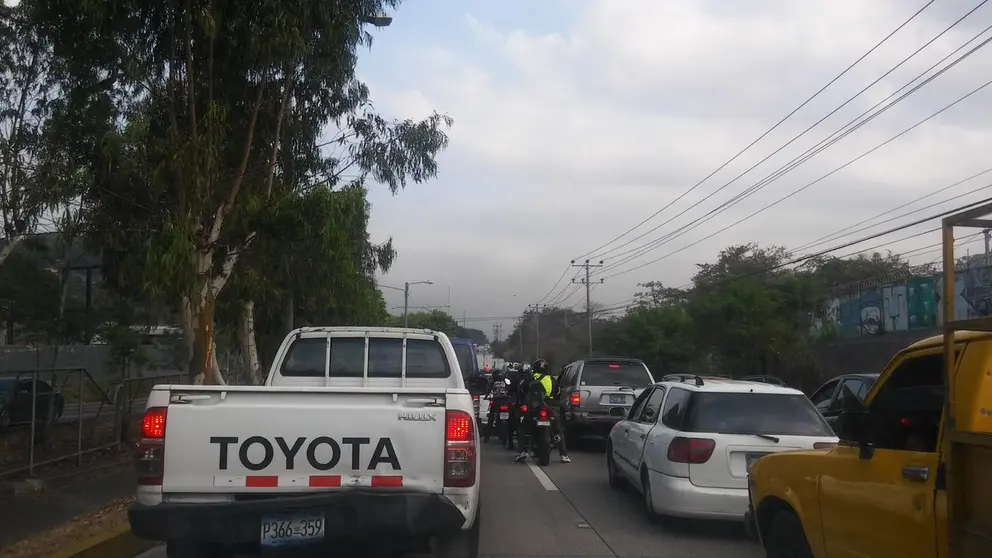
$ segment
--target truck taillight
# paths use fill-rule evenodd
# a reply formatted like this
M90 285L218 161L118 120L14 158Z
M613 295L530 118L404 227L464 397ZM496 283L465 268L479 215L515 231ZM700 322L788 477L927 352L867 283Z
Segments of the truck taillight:
M135 463L139 485L152 486L161 486L164 472L164 444L167 416L167 407L154 407L146 410L142 419L141 438L137 444L136 450Z
M463 411L449 409L446 413L446 428L444 478L444 487L467 487L474 486L476 474L475 433L475 421L471 415Z
M571 407L576 408L580 407L581 399L579 392L574 392L570 394L569 402Z
M707 462L710 458L715 448L715 441L711 439L701 438L689 438L680 436L674 438L670 443L667 453L667 457L669 461L675 463L702 464Z

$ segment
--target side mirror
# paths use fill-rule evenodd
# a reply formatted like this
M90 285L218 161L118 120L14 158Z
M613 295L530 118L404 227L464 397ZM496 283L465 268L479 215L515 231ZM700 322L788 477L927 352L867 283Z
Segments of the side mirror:
M870 438L871 416L867 411L844 411L839 414L833 426L838 437L842 441L858 445L861 449L861 457L868 460L873 454L873 449Z

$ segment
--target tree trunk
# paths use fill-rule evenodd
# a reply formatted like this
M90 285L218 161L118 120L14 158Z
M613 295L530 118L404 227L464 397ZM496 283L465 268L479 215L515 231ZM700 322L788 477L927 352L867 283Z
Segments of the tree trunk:
M254 300L243 301L239 322L238 335L243 366L252 385L258 385L262 384L261 371L255 333Z
M191 382L218 385L225 385L216 357L216 347L214 331L215 293L212 287L212 280L209 275L200 273L194 286L193 293L188 297L185 305L184 326L189 354L189 374Z
M25 237L24 235L16 235L11 238L8 241L3 247L0 247L0 265L2 265L7 258L13 251L16 247Z

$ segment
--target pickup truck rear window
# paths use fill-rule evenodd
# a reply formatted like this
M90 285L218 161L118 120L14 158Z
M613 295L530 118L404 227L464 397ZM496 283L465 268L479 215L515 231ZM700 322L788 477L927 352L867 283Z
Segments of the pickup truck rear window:
M582 368L580 378L580 385L593 386L618 386L645 387L652 383L651 378L644 365L639 363L623 362L617 363L595 362L586 362Z
M802 436L834 436L833 432L816 409L805 395L764 393L697 393L692 394L682 430L688 432L735 434L791 435Z
M315 338L303 338L295 341L291 346L282 365L281 374L287 377L323 377L327 355L327 339ZM408 339L406 373L408 378L447 378L451 373L440 344L435 341ZM362 377L364 366L364 337L344 338L339 337L331 339L329 377L337 378ZM369 378L401 378L403 348L401 339L389 338L369 338Z

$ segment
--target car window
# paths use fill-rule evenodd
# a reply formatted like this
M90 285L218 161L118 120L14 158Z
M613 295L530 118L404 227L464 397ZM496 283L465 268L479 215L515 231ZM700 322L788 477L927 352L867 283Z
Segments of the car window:
M822 386L810 397L810 401L819 409L825 409L829 403L840 380L832 380Z
M652 393L637 416L636 421L648 424L653 424L658 420L659 414L664 396L666 390L662 387L657 387Z
M687 404L691 396L690 392L686 390L678 388L672 388L664 404L662 415L662 424L665 426L675 430L681 430Z
M861 398L857 394L864 389L865 382L859 378L849 378L844 380L841 385L840 390L833 406L841 410L859 410L864 408Z
M562 375L561 386L570 388L574 386L574 380L576 368L574 364L571 364L566 367L565 371Z
M873 383L867 380L863 380L857 390L856 394L859 400L863 401L869 390L872 384Z
M635 400L627 416L631 419L637 417L646 400L651 394L653 390L651 389L647 389L639 395Z
M946 389L943 368L943 356L939 353L929 355L910 357L900 363L880 389L871 402L869 409L872 419L872 440L876 448L907 451L936 452Z
M327 355L327 343L325 338L303 338L295 341L291 346L281 368L281 375L289 377L323 377ZM408 339L406 373L408 378L447 378L451 373L441 345L433 340ZM362 378L365 358L365 341L363 337L335 337L331 342L329 377L339 378L348 377ZM390 338L369 338L369 378L400 378L402 369L402 340Z
M461 344L453 344L454 351L456 355L463 378L468 377L473 371L473 363L475 360L475 356L470 346Z
M738 392L732 393L699 392L693 393L681 431L729 434L789 435L804 436L833 436L832 430L809 400L803 394Z
M652 380L647 370L643 364L635 362L621 362L617 363L601 362L586 362L581 370L580 385L587 386L620 386L643 387L651 384Z

